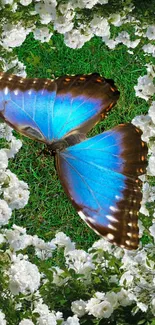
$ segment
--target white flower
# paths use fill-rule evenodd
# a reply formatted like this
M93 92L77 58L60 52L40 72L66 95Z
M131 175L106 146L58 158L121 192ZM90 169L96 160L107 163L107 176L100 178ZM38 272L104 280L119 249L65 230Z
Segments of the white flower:
M33 1L31 0L20 0L20 2L23 6L27 6Z
M86 302L81 299L79 300L75 300L77 301L72 302L71 307L72 312L78 316L79 317L83 317L81 316L85 315L86 311L85 309L86 305Z
M124 253L124 255L122 259L122 264L121 268L125 270L129 270L129 268L132 272L131 268L132 266L132 268L136 266L137 266L137 262L135 258L136 253L135 251L131 251L125 250Z
M152 187L146 182L144 183L143 184L142 192L143 194L141 205L140 212L144 214L145 215L149 216L149 212L146 208L145 205L147 202L154 202L155 198L155 191L154 187Z
M14 74L15 74L22 77L26 77L27 76L26 71L26 67L23 63L18 60L15 67L14 68Z
M106 300L109 301L109 302L112 306L115 310L118 306L118 297L116 293L114 292L107 292L105 296Z
M14 72L14 74L24 77L26 77L26 67L23 63L19 61L17 57L15 58L10 61L9 59L5 58L5 61L3 63L3 71L6 72L12 68L13 68ZM11 139L6 139L9 141L12 139L10 138ZM10 48L8 51L12 51ZM9 127L12 131L12 129L8 126L8 129Z
M63 325L80 325L79 319L78 319L77 315L73 315L75 316L69 317L68 316L67 321L63 322ZM50 323L49 325L51 325Z
M22 142L18 139L16 139L13 135L11 141L9 144L10 149L4 149L5 152L8 158L14 158L15 154L19 151L22 146Z
M113 24L113 25L118 27L122 25L123 23L122 19L119 13L115 14L111 14L109 18L110 23Z
M149 75L145 75L142 77L141 75L138 79L138 84L135 86L134 87L136 94L136 96L142 98L146 100L146 101L149 100L150 96L152 96L155 92L155 86L154 86L152 77L148 76Z
M151 76L153 79L155 76L155 65L148 64L144 65L147 67L147 74ZM154 103L153 101L152 104Z
M6 325L7 324L5 319L5 315L0 309L0 325Z
M155 136L155 128L151 118L149 115L139 115L141 116L137 116L132 120L132 124L133 124L141 129L143 132L142 137L141 135L142 140L148 142L150 137L151 137Z
M135 35L137 35L141 37L144 37L145 35L144 29L145 27L141 25L136 25L134 26L135 30Z
M149 26L148 27L146 33L146 37L150 40L155 40L155 25L151 25Z
M52 34L53 36L53 33L49 31L50 30L46 27L42 27L42 28L37 29L39 28L37 28L33 31L34 37L36 40L40 40L41 43L45 42L49 42L49 39L50 41Z
M132 262L132 265L135 261L135 266L139 267L140 266L142 265L146 267L147 268L149 268L148 264L147 263L148 260L147 255L147 250L146 252L145 248L142 249L137 251L138 252L134 251L133 254L133 258L134 262ZM143 277L141 275L140 281L142 281ZM151 259L150 261L150 266L151 268ZM137 262L137 266L136 264Z
M8 224L8 222L12 214L12 210L9 207L6 201L0 199L0 226L7 224Z
M155 155L153 155L149 157L149 163L147 169L147 174L153 176L155 176Z
M11 141L12 137L12 131L13 129L5 123L0 123L0 138L4 138L8 141Z
M6 242L6 241L3 235L1 233L0 236L0 245L5 242Z
M43 24L47 24L51 22L49 21L52 21L56 14L55 6L51 5L49 0L49 4L47 1L44 3L43 3L39 1L39 2L35 4L35 10L40 16L42 25Z
M58 323L57 324L57 319L54 313L50 313L50 311L48 314L40 316L37 321L37 324L40 325L57 325Z
M130 299L129 292L127 290L123 289L121 289L120 292L117 293L117 297L119 302L121 306L127 306L131 304L132 304L133 300L132 302L132 299Z
M155 45L154 45L150 43L146 44L142 47L142 48L144 52L150 54L154 57L155 57Z
M12 229L8 230L6 230L5 234L8 241L12 249L14 249L16 251L23 249L24 249L28 246L32 245L32 236L26 234L26 229L19 227L15 225L13 225L13 231Z
M18 324L21 325L34 325L34 323L29 319L25 319L25 318Z
M155 298L153 298L151 304L151 309L154 316L155 316Z
M152 226L149 227L149 230L151 235L154 239L155 242L155 220L153 220Z
M0 152L0 169L1 171L6 169L8 166L8 158L6 153L4 149L1 149Z
M110 253L112 252L112 244L103 238L100 239L95 242L94 243L92 246L93 249L106 251Z
M1 188L1 187L5 187L8 183L8 181L7 170L5 171L0 171L0 192L1 194L3 192L3 188Z
M53 283L57 285L57 286L61 286L65 284L69 279L69 277L67 277L64 275L64 271L57 266L56 266L52 268L53 276Z
M95 17L91 20L90 24L91 30L92 31L94 35L99 36L106 36L110 37L110 26L107 19L106 18L102 18L96 15L93 16Z
M103 36L102 39L104 43L105 41L105 43L110 49L114 49L118 43L116 40L111 39L110 40L108 36Z
M54 29L61 33L65 34L67 32L71 31L73 29L74 25L73 21L72 21L75 15L75 11L73 11L73 9L69 3L63 3L59 5L58 9L60 13L57 13L55 18L54 21Z
M33 311L34 313L38 313L40 316L37 320L37 324L40 325L58 325L57 320L59 320L63 321L62 315L63 316L61 312L57 312L53 311L51 313L47 305L42 302L42 299L39 299L39 301L36 301L35 304L35 309Z
M24 294L33 293L37 290L40 284L40 274L36 265L33 264L28 261L24 260L19 260L17 259L11 266L9 270L9 287L12 293L12 294L16 295L20 293L20 292Z
M121 277L120 280L120 284L121 286L125 285L126 286L130 286L132 284L133 280L133 276L130 271L125 272Z
M20 0L21 5L26 6L27 6L33 1L31 0Z
M106 300L101 300L97 298L91 298L88 302L86 306L86 310L90 316L91 315L92 315L97 318L109 318L113 312L113 308L110 302Z
M139 211L140 213L146 216L149 216L149 210L146 208L145 203L142 202L141 205L141 207Z
M3 25L2 39L2 43L3 47L7 48L11 47L15 47L19 46L23 43L26 38L27 34L29 34L30 30L31 29L27 29L27 30L19 23L16 25L7 24Z
M134 48L139 44L140 40L141 39L137 39L133 41L130 40L130 35L125 31L121 31L123 32L119 33L115 40L118 43L116 44L121 43L122 43L128 47L129 48Z
M99 292L95 292L95 298L102 300L104 300L105 296L105 293L101 292L97 291Z
M71 31L73 29L74 25L72 21L69 21L69 23L66 19L65 21L65 18L61 16L60 18L55 21L54 28L56 30L60 33L63 33L64 34Z
M148 305L145 304L141 302L137 301L137 305L139 309L143 312L146 312L148 308Z
M83 250L72 250L74 251L69 251L66 256L66 264L68 265L69 269L74 269L77 274L84 274L87 279L88 275L90 274L91 270L95 268L94 264L93 263L90 255Z
M45 241L37 237L39 236L36 235L32 237L32 244L35 248L35 253L39 259L40 258L42 260L48 259L48 258L52 257L53 252L56 248L56 247L53 241L49 242L46 243Z
M33 311L35 313L37 313L41 316L45 315L49 313L50 313L49 309L47 305L43 303L43 299L41 297L37 302L37 300L34 302L35 308Z
M52 240L53 244L55 244L59 246L60 247L65 247L65 254L69 251L71 251L75 249L75 244L71 242L70 238L67 236L62 232L58 232L55 237L56 238Z
M98 1L99 3L99 0L79 0L74 0L73 5L77 8L86 8L90 9L93 8L94 4L95 6ZM100 1L104 1L102 0L100 0ZM75 1L75 5L74 3Z
M85 30L83 33L82 30L74 29L72 29L72 30L66 33L65 33L64 37L64 41L67 46L74 49L79 48L80 48L88 41L93 37L93 33L88 30Z
M12 210L14 209L18 209L22 208L27 204L29 197L28 185L24 182L23 181L19 181L17 177L12 173L8 170L7 173L10 179L9 186L3 190L4 199L6 200Z
M69 243L70 245L70 241L71 241L69 237L67 236L62 232L58 232L55 236L55 238L54 243L60 247L64 247L68 245Z
M155 101L153 101L149 109L148 113L152 120L155 125ZM154 127L155 129L155 126Z
M139 237L141 238L145 229L145 227L144 227L142 222L139 218L138 222L139 232Z

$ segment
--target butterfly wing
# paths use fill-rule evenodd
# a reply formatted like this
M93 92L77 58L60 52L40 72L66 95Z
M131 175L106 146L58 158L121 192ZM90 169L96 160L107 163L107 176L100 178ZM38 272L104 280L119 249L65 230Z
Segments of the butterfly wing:
M81 218L95 231L99 234L107 238L111 242L128 249L135 249L138 245L138 234L137 215L139 210L142 197L141 190L141 182L137 176L145 173L146 167L146 161L147 149L145 143L141 141L141 131L131 124L124 125L120 125L110 130L68 148L56 156L56 165L61 182L67 194L76 208Z
M21 133L33 139L50 144L52 142L66 136L66 134L79 130L84 133L88 132L100 119L104 117L106 113L116 102L119 96L119 93L114 85L112 81L104 79L97 74L70 76L61 77L54 81L47 79L27 79L17 76L0 72L0 117L15 129Z
M100 119L105 117L107 111L109 111L116 103L119 97L119 93L114 85L112 81L99 76L99 74L95 73L91 75L84 75L70 76L61 77L56 80L57 86L57 94L54 107L53 133L53 137L59 139L65 136L66 134L73 133L73 130L76 130L82 133L86 134L96 123L100 121ZM62 108L60 111L60 106Z
M0 72L0 117L8 124L19 132L35 140L43 142L48 142L50 139L50 122L52 122L52 113L56 96L57 87L55 83L51 80L45 79L28 79L13 75Z

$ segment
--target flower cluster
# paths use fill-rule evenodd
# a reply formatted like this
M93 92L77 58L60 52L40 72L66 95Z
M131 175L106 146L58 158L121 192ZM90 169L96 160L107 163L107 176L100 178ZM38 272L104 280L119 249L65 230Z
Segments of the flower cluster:
M9 149L1 149L0 152L0 191L1 195L0 204L0 226L7 224L12 214L12 209L19 209L23 208L28 201L29 195L28 185L24 182L19 180L16 175L11 172L8 168L8 159L13 157L18 152L22 145L21 141L16 139L11 133L11 128L10 128L4 124L0 124L0 138L5 137L8 142Z
M152 95L154 95L155 91L155 86L153 81L155 76L155 66L151 66L150 64L147 64L147 75L141 76L138 79L138 83L134 88L137 96L146 100L147 101L149 100ZM153 105L150 109L152 110L152 115L154 115L154 102Z
M64 35L65 44L69 47L74 48L80 48L95 35L101 37L103 41L110 49L114 49L118 44L122 43L129 49L128 52L133 55L133 49L140 45L145 54L149 56L155 56L155 47L154 43L155 37L155 25L144 24L139 20L135 18L133 14L134 6L131 1L126 7L126 5L122 8L124 2L120 3L120 11L114 13L110 13L103 17L103 11L101 10L101 6L106 9L106 5L110 2L107 0L78 0L80 1L70 0L65 3L61 1L51 0L41 0L32 2L32 0L22 0L15 2L12 0L2 0L2 7L4 11L4 15L2 19L2 30L0 44L5 51L6 55L0 59L3 69L9 69L10 64L16 67L18 73L19 67L24 75L23 67L20 62L12 63L12 61L18 61L17 57L13 57L7 62L5 58L8 60L8 55L14 56L12 49L21 45L24 41L29 33L33 32L35 39L41 42L49 42L50 39L55 31ZM10 16L15 13L23 18L17 23L13 23L13 19L10 20L8 14L5 18L5 7L9 5ZM111 35L111 27L113 26L118 29L118 35L113 39ZM134 32L132 36L125 30L128 23L131 23ZM86 9L90 12L86 20L85 13ZM120 32L119 31L120 26L124 26L124 30ZM149 81L144 79L139 82L145 83ZM36 26L38 22L40 27ZM130 39L134 36L134 40Z

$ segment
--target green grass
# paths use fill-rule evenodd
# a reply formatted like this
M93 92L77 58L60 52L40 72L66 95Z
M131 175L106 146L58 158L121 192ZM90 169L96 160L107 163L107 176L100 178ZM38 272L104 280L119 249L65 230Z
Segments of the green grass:
M50 78L53 74L56 77L66 74L73 74L98 72L107 78L114 79L117 86L120 91L120 98L117 104L108 115L107 119L99 124L91 131L90 136L123 122L130 122L134 116L147 112L149 105L144 100L135 97L134 86L137 82L137 78L141 75L146 74L145 64L147 63L147 59L137 46L134 57L128 53L126 47L121 45L117 47L114 51L109 50L97 36L89 42L81 49L74 50L66 47L63 42L63 37L59 35L54 35L50 44L41 44L33 39L32 33L17 51L19 59L25 63L27 67L27 73L29 77L46 77ZM23 147L14 160L10 160L9 168L17 174L19 178L28 183L31 193L28 205L24 209L13 212L12 222L26 227L29 234L36 234L46 240L50 240L54 235L56 231L63 231L82 248L86 248L99 238L92 230L88 228L80 218L66 196L61 186L54 167L53 158L39 155L42 145L23 137Z

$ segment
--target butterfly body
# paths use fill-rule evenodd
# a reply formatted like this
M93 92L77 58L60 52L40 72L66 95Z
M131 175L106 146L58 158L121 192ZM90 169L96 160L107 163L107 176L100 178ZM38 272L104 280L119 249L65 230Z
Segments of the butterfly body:
M86 139L86 138L85 134L80 133L76 132L76 133L69 135L63 139L55 141L53 141L53 143L47 145L47 149L51 156L54 156L67 148L76 144L77 144Z
M55 157L56 167L62 186L82 219L95 231L99 234L106 237L110 242L129 249L135 249L138 245L138 213L142 197L141 190L141 182L137 177L146 172L147 158L147 146L141 139L141 131L131 124L120 125L110 130L90 138L86 138L86 134L95 124L99 122L114 105L119 97L119 93L111 80L107 80L97 74L70 76L61 77L54 81L47 79L26 79L0 72L0 117L15 129L26 136L46 144L48 152Z

